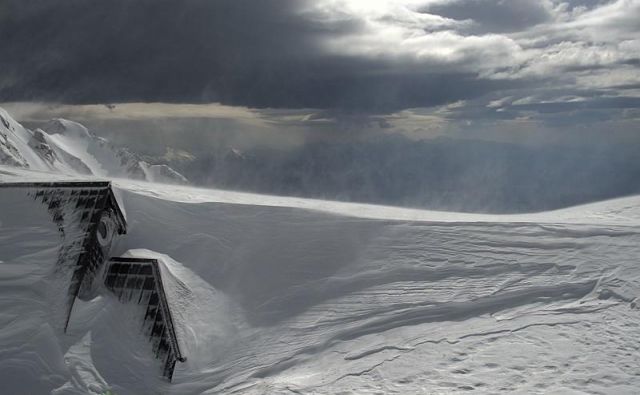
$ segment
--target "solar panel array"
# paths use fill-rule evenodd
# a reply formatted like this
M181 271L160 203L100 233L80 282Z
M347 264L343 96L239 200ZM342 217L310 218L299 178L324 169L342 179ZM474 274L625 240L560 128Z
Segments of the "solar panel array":
M170 309L166 296L158 262L154 259L124 258L113 258L107 263L111 245L111 237L107 233L126 234L126 221L112 191L110 182L21 182L0 184L0 188L24 188L25 196L43 204L57 227L62 241L58 251L55 272L69 285L66 293L64 330L67 330L75 298L89 300L96 296L102 284L123 303L134 303L144 307L144 315L140 317L143 333L150 340L154 356L162 362L162 374L171 381L177 361L186 361L180 350ZM105 219L113 225L113 229L101 229Z
M105 285L121 302L132 303L142 306L145 311L141 321L144 335L150 340L154 356L163 362L163 375L171 381L177 360L182 362L186 360L180 350L170 308L166 298L160 268L157 260L153 259L117 257L110 260L106 270Z
M94 279L99 273L108 257L109 250L98 242L97 230L99 221L106 215L112 219L116 226L116 232L122 234L126 232L126 222L111 189L111 183L106 181L94 181L90 182L66 182L6 183L0 184L1 188L21 188L25 190L26 195L45 205L61 235L62 243L59 249L55 272L63 276L70 275L66 301L66 312L63 330L67 329L73 305L76 298L89 299L95 296L96 286Z

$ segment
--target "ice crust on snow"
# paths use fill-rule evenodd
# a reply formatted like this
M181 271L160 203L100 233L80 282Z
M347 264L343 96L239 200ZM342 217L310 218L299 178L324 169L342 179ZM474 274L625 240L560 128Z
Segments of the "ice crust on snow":
M399 393L597 393L634 394L640 386L639 298L640 294L640 197L631 197L550 212L521 215L472 215L266 196L184 187L171 187L130 180L114 180L127 213L128 233L114 248L114 254L160 259L186 362L177 366L172 385L162 380L135 318L137 314L106 295L76 306L69 336L59 335L48 314L50 299L41 284L57 245L45 218L34 217L25 223L18 215L0 224L0 379L15 391L26 388L27 392L64 394L113 392L119 394ZM0 167L0 181L46 178L47 174ZM0 194L0 204L8 204L7 195Z

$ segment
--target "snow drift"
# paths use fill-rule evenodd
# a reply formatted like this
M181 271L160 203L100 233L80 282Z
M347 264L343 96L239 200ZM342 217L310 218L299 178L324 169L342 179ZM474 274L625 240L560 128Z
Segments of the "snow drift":
M119 394L407 393L461 393L473 390L483 393L634 393L640 385L640 343L638 339L640 280L640 197L625 198L550 212L521 215L472 215L266 196L151 184L132 180L113 180L127 213L128 231L111 250L114 255L130 254L160 259L172 284L172 303L177 303L176 330L188 361L177 365L172 384L162 378L130 311L105 295L76 305L68 335L59 335L46 316L50 301L37 282L56 247L48 224L21 229L6 226L4 210L0 212L0 319L0 379L13 391L64 394L113 392ZM29 177L30 172L1 167L0 181Z

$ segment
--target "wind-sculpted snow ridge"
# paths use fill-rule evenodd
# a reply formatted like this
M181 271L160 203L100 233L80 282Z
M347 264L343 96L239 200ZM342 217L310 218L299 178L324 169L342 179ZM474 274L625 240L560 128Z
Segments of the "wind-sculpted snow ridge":
M40 129L32 131L25 128L13 119L7 112L0 108L0 164L22 168L74 175L92 175L100 177L119 177L174 184L187 184L188 180L178 172L164 164L149 164L128 149L114 146L105 139L94 135L81 124L63 119L56 119L49 122Z
M12 326L10 317L39 300L35 285L25 280L25 266L3 266L16 255L35 269L48 260L41 252L51 248L39 230L17 234L1 231L0 300L14 300L12 307L3 307L0 341L0 377L12 390L28 379L54 394L88 393L145 394L317 394L520 393L597 393L634 394L640 386L640 311L638 307L640 291L640 197L631 197L551 212L521 215L472 215L266 196L182 187L170 187L128 180L115 180L130 225L111 253L160 259L170 281L166 288L181 349L188 359L176 366L172 384L162 379L140 330L134 305L129 309L107 297L77 303L68 336L56 338L38 313ZM46 370L26 353L15 352L26 345L46 357ZM28 174L0 168L1 182Z

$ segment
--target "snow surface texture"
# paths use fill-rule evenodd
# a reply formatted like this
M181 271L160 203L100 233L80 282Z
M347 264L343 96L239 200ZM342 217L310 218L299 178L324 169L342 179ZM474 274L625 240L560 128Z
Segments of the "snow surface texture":
M157 182L176 184L184 184L188 183L185 177L166 165L152 165L142 160L127 149L113 146L106 140L92 134L82 124L62 119L52 120L41 129L31 130L25 128L17 122L4 110L0 108L0 164L36 170L52 171L61 173L129 178Z
M106 295L75 306L68 335L59 335L47 317L48 301L35 280L45 272L53 242L46 226L20 230L0 224L0 329L0 379L12 393L19 393L26 381L36 393L77 394L112 392L118 394L277 394L458 393L579 393L634 394L640 387L640 265L640 197L631 197L551 212L522 215L472 215L266 196L115 180L127 212L128 232L113 249L115 254L154 257L161 261L181 346L188 360L177 365L172 385L164 381L134 318L137 313ZM0 182L25 178L30 172L0 167ZM41 172L34 179L47 177Z

